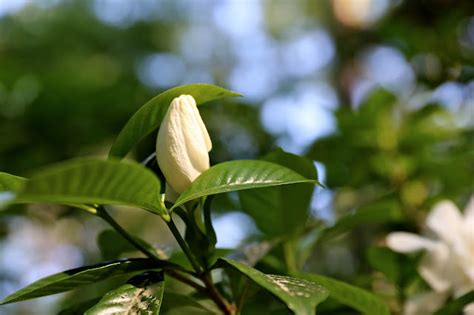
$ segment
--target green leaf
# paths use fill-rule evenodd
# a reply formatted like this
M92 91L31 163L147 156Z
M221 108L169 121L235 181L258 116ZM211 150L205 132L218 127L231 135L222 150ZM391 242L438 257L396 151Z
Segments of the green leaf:
M59 311L58 315L73 315L82 314L90 308L100 301L100 297L95 297L90 299L89 299L78 302L71 305L68 305L66 308Z
M131 252L138 250L127 241L118 233L114 230L104 230L98 235L97 240L97 244L101 253L102 258L106 260L116 259L119 258L122 253Z
M240 94L227 90L217 86L206 84L191 84L176 87L168 90L156 96L140 108L129 120L118 136L109 153L109 157L116 157L121 158L125 157L132 148L135 145L146 136L158 128L162 121L171 102L174 98L184 94L188 94L194 97L198 105L215 100L230 96L240 96Z
M6 173L2 172L0 172L0 192L10 191L12 192L16 192L20 190L26 179L25 178Z
M404 219L397 201L388 200L389 201L377 202L360 208L354 213L349 214L340 218L335 225L323 230L319 240L321 241L333 238L347 232L360 225L377 224L391 222L398 222Z
M133 272L142 271L159 267L155 261L148 259L128 259L98 264L69 270L46 277L35 282L6 297L0 304L0 305L10 303L21 301L68 291L83 285L92 284L111 277Z
M190 315L200 315L221 314L220 310L214 311L209 309L204 305L198 302L198 300L189 295L178 294L173 292L166 291L164 294L163 303L161 311L162 314L173 315L179 315L183 314Z
M103 259L108 260L118 259L121 254L131 252L136 252L137 248L133 246L130 242L124 239L123 236L114 230L107 229L101 232L97 239L97 244L101 252ZM164 257L164 253L161 253L149 243L142 239L131 234L131 236L134 240L142 246L146 248L151 252L154 252L163 259L168 257Z
M288 308L298 315L306 315L315 314L315 310L316 306L328 297L328 291L322 286L306 280L286 276L274 275L267 275L251 267L231 259L220 259L217 265L222 265L236 270L251 280L277 297L286 304Z
M314 187L310 185L287 185L283 186L271 187L242 191L239 194L240 200L243 210L251 216L261 231L272 237L290 234L303 227L308 213ZM309 179L317 180L317 173L314 165L312 161L303 157L278 150L267 155L263 160L284 166L296 172L302 176ZM287 214L291 209L291 215Z
M385 274L388 279L402 288L409 280L417 275L416 263L413 262L408 256L394 252L385 247L379 247L371 246L367 252L367 257L370 264L373 268L378 270Z
M26 202L38 202L68 204L118 204L139 207L166 217L167 213L160 203L160 181L153 173L137 163L127 162L120 162L116 160L103 160L88 158L90 159L74 159L47 168L33 175L31 179L27 180L25 185L18 197L19 201Z
M391 315L386 305L381 302L375 295L363 289L351 285L341 281L319 275L306 273L304 274L299 274L300 277L307 280L323 286L328 289L332 298L343 304L351 307L359 311L364 314L371 315Z
M434 315L453 315L462 314L464 307L470 303L474 302L474 290L471 290L471 291L448 303L443 307L437 311Z
M317 181L313 179L308 179L293 171L280 165L264 161L252 160L238 160L221 163L213 166L198 177L187 190L180 195L171 210L191 200L202 197L216 194L247 189L302 183L317 184Z
M15 198L16 194L21 188L24 184L27 179L6 173L0 171L0 210L12 202Z
M161 305L163 300L164 284L163 272L148 272L134 277L128 281L128 283L120 287L105 294L101 300L94 306L84 313L86 315L113 314L137 314L141 315L150 314L159 314Z

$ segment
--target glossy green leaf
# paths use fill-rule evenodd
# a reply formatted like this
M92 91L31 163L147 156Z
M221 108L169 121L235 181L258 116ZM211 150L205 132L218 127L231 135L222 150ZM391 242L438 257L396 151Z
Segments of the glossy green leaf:
M111 156L121 158L125 157L135 144L159 127L171 102L174 98L184 94L192 95L198 105L211 101L231 96L240 96L240 94L224 89L220 87L208 84L191 84L176 87L168 90L156 96L140 108L129 120L118 136L109 153L110 158Z
M160 181L153 173L137 163L127 162L121 162L114 160L84 159L74 159L50 167L36 173L26 183L18 197L21 202L37 202L67 204L118 204L139 207L167 217L166 211L160 204Z
M0 304L6 304L59 293L71 290L83 285L92 284L111 277L139 271L143 271L159 267L155 261L147 259L128 259L98 264L69 270L46 277L35 282L6 297Z
M437 311L436 311L434 315L453 315L462 314L464 308L467 304L472 303L474 302L474 290L471 290L471 291L451 301ZM467 312L464 313L467 314Z
M95 305L84 313L86 315L123 314L152 315L159 314L161 305L163 300L164 284L162 272L148 272L134 277L128 281L128 283L120 287L105 294L101 300Z
M371 315L391 315L386 305L382 302L373 294L365 290L335 279L314 274L304 273L306 274L299 274L300 277L307 280L323 286L329 290L329 295L340 303L351 307L359 311L364 314Z
M274 186L303 183L312 184L317 184L316 180L306 178L294 171L283 166L265 161L251 160L237 160L221 163L213 166L198 177L187 190L182 193L176 201L172 209L173 209L191 200L202 197L216 194L247 189L269 187Z
M307 216L314 188L312 185L287 185L283 186L271 187L252 190L247 190L239 192L240 200L243 210L251 216L260 230L269 236L273 237L290 234L303 227ZM285 152L282 150L277 150L264 157L263 160L284 166L296 172L302 176L309 179L317 180L317 173L314 165L312 161L304 157ZM287 214L291 209L291 215Z
M230 267L238 271L261 287L265 289L277 297L286 304L288 308L298 315L306 315L315 314L315 310L316 306L328 297L328 291L322 286L313 282L308 281L301 279L286 276L274 275L267 275L251 267L231 259L219 259L218 265Z

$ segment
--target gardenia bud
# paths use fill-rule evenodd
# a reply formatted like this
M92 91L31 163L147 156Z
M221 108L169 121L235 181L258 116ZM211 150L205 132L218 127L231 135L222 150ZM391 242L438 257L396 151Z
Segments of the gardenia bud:
M200 115L193 97L189 95L181 95L172 101L164 118L158 133L156 145L157 160L160 168L164 175L167 182L166 193L168 197L184 192L201 173L209 168L209 157L208 152L212 149L212 145L209 135Z

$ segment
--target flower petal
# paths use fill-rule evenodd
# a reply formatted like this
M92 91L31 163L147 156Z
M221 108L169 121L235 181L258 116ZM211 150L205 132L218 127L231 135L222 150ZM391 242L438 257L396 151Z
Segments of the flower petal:
M470 234L469 235L472 239L470 240L474 241L474 196L472 196L469 201L464 211L464 223L465 227Z
M189 187L196 177L209 168L209 156L208 151L211 145L209 136L197 109L195 101L190 95L181 95L172 101L159 129L156 144L157 160L161 170L165 177L167 182L173 189L176 193L181 193Z
M474 315L474 303L470 303L466 305L463 310L464 314L465 315Z
M474 221L474 194L470 199L465 209L464 214L466 218L469 218Z
M460 236L463 224L463 219L460 212L455 204L449 200L445 200L438 203L434 207L428 217L426 223L429 229L435 233L443 240L451 244L458 242Z
M402 232L395 232L389 234L386 239L387 246L394 251L404 253L409 253L425 249L431 248L434 244L434 242L428 239L424 238L412 233Z
M423 257L419 266L418 271L424 280L437 292L443 292L450 289L455 278L459 276L458 272L461 271L455 266L455 262L451 260L450 250L446 244L439 241L435 246L430 249Z
M415 315L432 314L442 306L448 297L448 293L444 292L429 292L416 295L415 297L408 299L404 306L404 315Z

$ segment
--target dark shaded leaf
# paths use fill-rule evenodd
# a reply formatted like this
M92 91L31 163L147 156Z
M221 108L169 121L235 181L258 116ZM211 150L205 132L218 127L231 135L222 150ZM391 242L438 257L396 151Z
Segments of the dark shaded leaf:
M46 277L35 282L6 297L0 304L6 304L59 293L71 290L80 286L94 283L111 277L133 272L159 268L155 261L148 259L128 259L98 264L69 270Z
M319 241L330 239L338 236L349 231L358 226L364 224L372 224L392 222L397 222L402 221L403 217L398 204L394 201L388 201L384 202L377 202L368 206L359 208L358 211L342 217L338 220L336 224L322 231Z
M287 185L283 186L271 187L250 190L240 191L239 195L242 207L254 220L261 231L270 236L274 237L292 233L299 229L303 228L308 212L314 187L310 185ZM296 172L302 176L309 179L317 180L317 173L314 165L312 161L306 158L279 150L268 154L263 160L284 166Z

